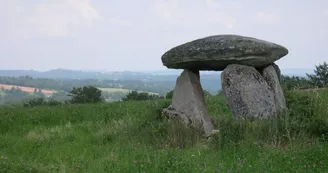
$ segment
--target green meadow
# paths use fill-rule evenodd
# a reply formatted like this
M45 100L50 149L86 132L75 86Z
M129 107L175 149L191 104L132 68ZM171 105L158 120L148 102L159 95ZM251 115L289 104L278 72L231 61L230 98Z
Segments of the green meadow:
M129 101L104 104L92 104L49 106L43 106L30 108L10 107L0 107L0 172L9 173L31 172L36 173L56 172L65 173L91 172L98 173L154 173L173 172L185 173L244 172L279 173L288 172L309 173L328 172L328 91L311 91L307 92L293 91L285 94L287 99L289 110L280 114L276 119L256 121L251 122L233 119L227 104L222 94L206 97L207 106L213 118L215 127L220 130L218 135L206 140L197 130L185 126L175 121L169 121L161 116L161 110L170 104L170 100L142 101Z

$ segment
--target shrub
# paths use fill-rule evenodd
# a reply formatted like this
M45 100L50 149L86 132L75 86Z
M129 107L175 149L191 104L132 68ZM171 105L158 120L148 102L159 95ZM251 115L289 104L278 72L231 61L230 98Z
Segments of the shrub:
M46 102L44 98L42 97L38 97L40 98L35 98L30 100L25 103L24 102L24 107L31 107L38 106L46 104Z
M172 99L173 98L173 94L174 90L171 90L171 91L167 93L165 98L168 99Z
M51 106L55 106L60 105L63 103L56 100L51 99L51 101L50 99L47 103L47 105Z

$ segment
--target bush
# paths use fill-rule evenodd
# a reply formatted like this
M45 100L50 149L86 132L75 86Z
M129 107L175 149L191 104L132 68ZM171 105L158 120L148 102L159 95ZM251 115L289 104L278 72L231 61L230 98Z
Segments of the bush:
M41 105L48 106L54 106L61 105L62 103L56 100L53 100L53 99L46 101L48 100L46 100L42 97L38 98L35 98L28 101L24 103L23 104L24 107L30 107L43 106Z
M167 93L165 98L168 99L172 99L173 98L173 94L174 90L171 90L171 91Z
M289 111L282 115L280 115L283 126L288 127L288 130L291 136L299 136L306 135L310 137L322 137L322 135L328 137L328 120L327 122L328 114L328 110L327 106L328 100L321 92L317 91L294 91L286 93L286 100Z
M31 107L38 106L46 104L46 102L44 98L42 97L38 97L40 98L35 98L30 100L25 103L24 102L24 107Z
M62 105L62 102L55 100L52 99L48 101L47 104L47 105L52 106Z

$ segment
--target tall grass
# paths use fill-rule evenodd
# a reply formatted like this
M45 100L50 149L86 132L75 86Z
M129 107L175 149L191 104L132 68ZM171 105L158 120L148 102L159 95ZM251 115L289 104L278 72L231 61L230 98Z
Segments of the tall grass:
M168 121L161 116L161 110L170 104L170 100L144 101L135 102L131 101L107 104L85 105L63 105L51 107L17 108L0 108L0 172L158 172L325 172L328 168L328 146L327 142L328 130L328 92L300 92L294 91L286 94L289 110L280 114L276 119L247 122L233 119L223 95L208 97L206 101L216 127L221 132L210 141L204 139L201 133L176 121Z

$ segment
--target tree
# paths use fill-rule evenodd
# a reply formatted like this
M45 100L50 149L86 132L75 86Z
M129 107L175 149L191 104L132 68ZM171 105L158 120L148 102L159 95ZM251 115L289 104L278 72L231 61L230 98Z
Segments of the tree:
M98 103L103 101L103 99L101 96L101 90L98 89L98 88L91 86L82 86L84 87L79 87L77 88L73 87L73 89L67 95L72 97L70 101L70 103L74 104L85 103Z
M315 66L314 75L306 74L313 85L318 87L320 88L327 87L328 85L328 65L325 61L323 64L318 64L320 65Z
M281 75L281 79L280 82L283 89L286 90L302 89L306 89L313 88L313 86L309 80L308 79L304 77L294 76L289 76Z
M211 93L206 90L203 90L204 97L208 97L211 96Z
M165 97L167 98L165 99L172 99L174 90L172 90L168 92Z
M152 94L146 93L148 92L144 92L138 93L137 91L133 91L129 93L123 98L122 99L123 101L134 100L150 100L159 99L159 96Z

